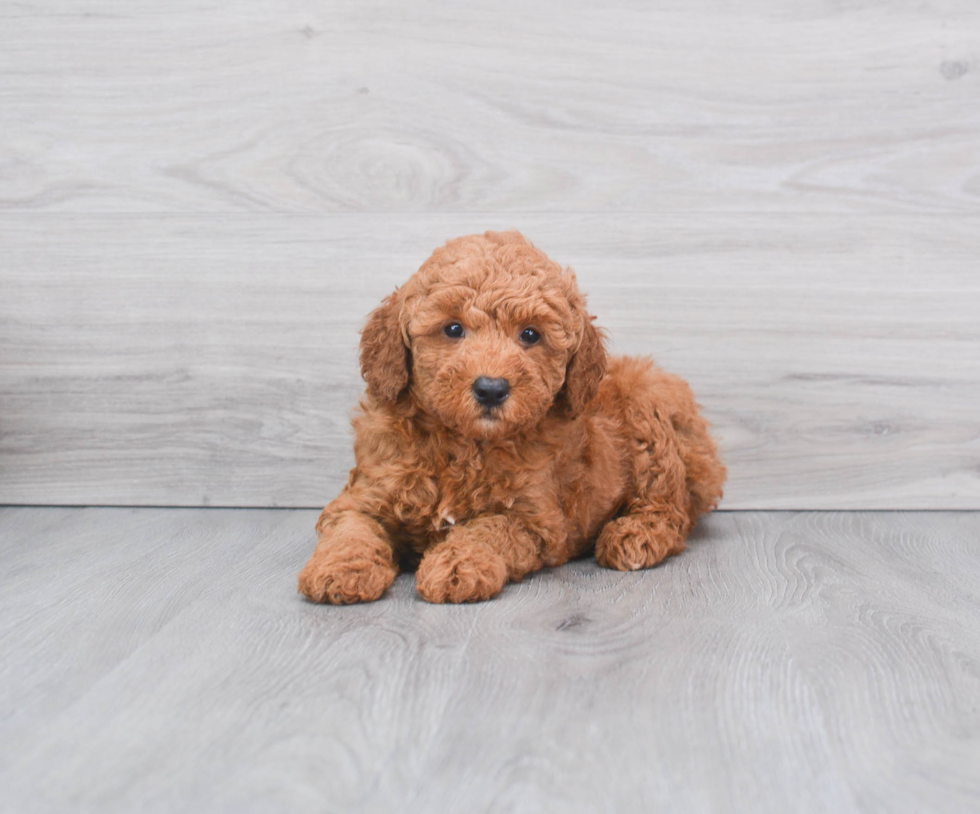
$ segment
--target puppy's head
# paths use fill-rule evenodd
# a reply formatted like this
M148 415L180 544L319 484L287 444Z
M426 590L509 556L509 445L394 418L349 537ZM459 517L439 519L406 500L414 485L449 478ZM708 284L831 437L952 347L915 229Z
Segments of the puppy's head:
M361 368L371 394L381 400L395 400L407 393L422 409L456 431L473 438L500 438L535 425L552 409L573 418L594 397L605 370L606 359L601 335L593 325L573 273L558 266L516 232L489 233L452 240L433 254L404 286L390 296L372 313L361 337Z

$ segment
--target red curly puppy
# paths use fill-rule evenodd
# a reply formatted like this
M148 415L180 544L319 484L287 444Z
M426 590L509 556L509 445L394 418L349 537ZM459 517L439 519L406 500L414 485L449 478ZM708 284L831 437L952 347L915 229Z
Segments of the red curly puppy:
M372 313L362 335L360 360L368 391L354 420L356 465L342 494L325 508L317 524L319 543L299 577L299 591L316 602L349 603L379 599L402 567L417 567L417 591L430 602L464 602L493 598L505 585L545 566L557 566L594 548L599 564L622 570L648 568L681 551L697 517L717 506L726 474L688 384L645 360L626 357L608 359L571 270L563 270L516 232L459 237L436 251L410 280Z

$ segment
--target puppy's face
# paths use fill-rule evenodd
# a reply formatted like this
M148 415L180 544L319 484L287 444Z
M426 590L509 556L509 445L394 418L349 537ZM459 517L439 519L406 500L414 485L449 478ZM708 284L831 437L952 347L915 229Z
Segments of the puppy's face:
M411 393L424 409L466 436L482 438L499 437L541 421L564 383L566 366L575 337L570 331L570 309L566 302L551 302L539 291L516 292L512 286L502 287L487 280L475 287L439 283L419 302L408 324L413 359Z
M436 252L406 285L373 314L362 340L362 368L374 395L409 394L421 408L447 426L469 437L487 439L504 437L537 424L557 402L565 401L572 414L594 395L606 361L599 335L591 325L572 273L563 270L516 233L489 233L453 241ZM378 363L378 339L387 325L389 347L393 337L402 345L386 362ZM376 386L378 369L386 376L395 369L400 355L406 370L384 393Z

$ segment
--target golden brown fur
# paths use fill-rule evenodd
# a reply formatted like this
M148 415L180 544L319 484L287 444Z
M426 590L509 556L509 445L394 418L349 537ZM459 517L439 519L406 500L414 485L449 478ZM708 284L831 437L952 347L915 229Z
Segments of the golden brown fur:
M681 551L697 517L718 505L726 473L688 384L646 360L626 357L608 359L571 270L563 270L516 232L489 233L452 240L433 254L410 280L373 311L361 336L361 368L369 389L354 420L356 465L342 494L325 508L317 524L319 545L299 577L299 590L315 602L347 603L379 599L402 567L417 567L417 591L432 603L484 600L543 566L556 566L593 549L601 565L624 570L650 567ZM510 393L500 406L485 407L474 397L474 381L481 376L508 380ZM541 336L534 345L524 332L530 326Z

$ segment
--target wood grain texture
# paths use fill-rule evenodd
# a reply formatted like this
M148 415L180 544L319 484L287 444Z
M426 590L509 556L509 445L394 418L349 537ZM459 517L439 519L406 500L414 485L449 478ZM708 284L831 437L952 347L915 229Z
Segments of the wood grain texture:
M447 237L488 228L519 227L560 260L576 267L619 351L651 354L692 381L717 427L733 475L725 505L734 508L980 508L978 294L980 239L980 6L961 0L925 3L748 0L730 8L713 0L596 4L584 2L488 3L246 0L229 4L30 0L0 7L0 503L322 506L337 490L351 461L347 419L361 386L354 367L356 332L369 309Z
M294 577L313 543L311 511L5 509L0 514L6 566L0 574L0 811L359 811L966 812L980 807L980 643L978 513L719 513L701 525L688 551L653 571L625 574L600 569L590 559L536 575L489 603L458 607L430 606L416 598L411 575L401 576L380 603L344 608L313 606L296 597Z
M769 0L722 4L708 0L673 0L656 4L571 2L398 2L245 0L234 5L110 0L8 3L0 12L0 206L11 211L116 212L489 212L866 211L978 211L980 191L980 7L968 0L920 2L810 0L789 5Z
M465 216L238 217L234 219L144 216L87 217L9 215L0 220L0 241L7 249L0 287L0 501L10 503L323 506L340 489L352 460L348 419L362 386L356 367L357 334L368 312L448 236L512 224L511 219ZM980 505L980 328L979 219L884 215L856 223L847 216L794 215L774 231L767 215L676 217L558 215L521 218L522 229L557 260L573 265L616 351L651 355L692 382L717 430L732 475L724 505L730 508L974 508Z

